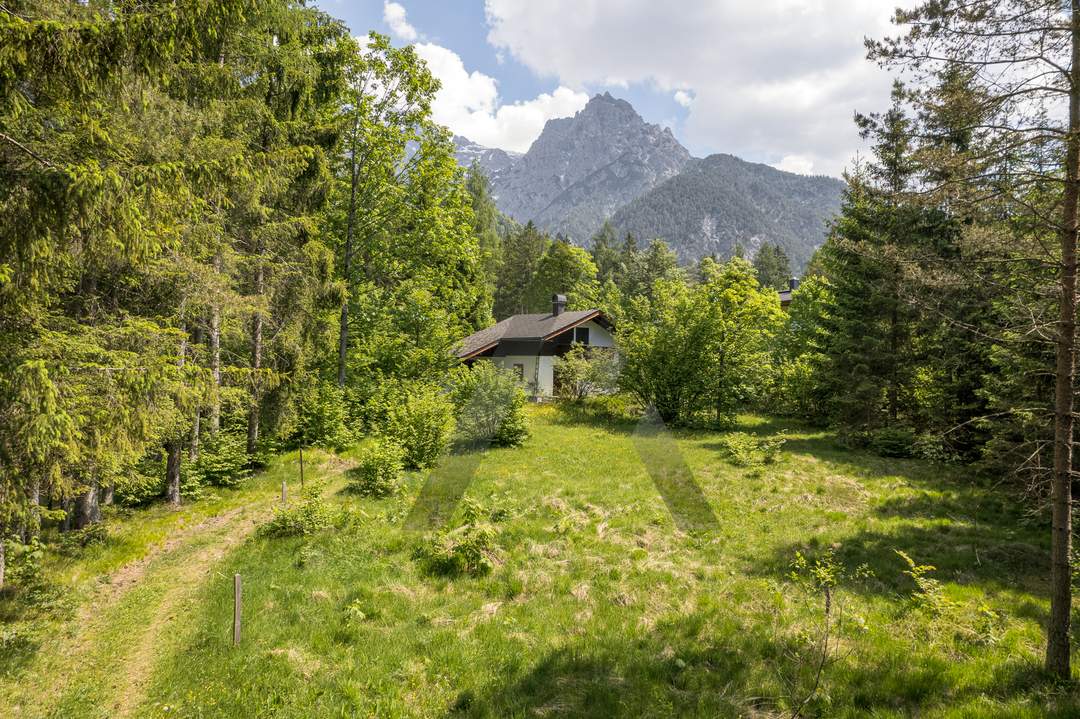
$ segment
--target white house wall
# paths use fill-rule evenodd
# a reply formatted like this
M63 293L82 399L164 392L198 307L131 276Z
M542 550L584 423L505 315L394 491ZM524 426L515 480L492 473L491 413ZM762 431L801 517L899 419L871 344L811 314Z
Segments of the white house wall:
M537 385L537 393L541 396L550 396L554 394L553 379L553 357L529 355L521 356L510 355L490 357L490 360L498 367L508 370L513 370L515 364L523 365L523 378L526 386ZM536 373L539 361L539 375Z
M594 321L589 321L579 326L589 328L589 345L593 346L609 348L614 347L614 339L610 331L601 326Z

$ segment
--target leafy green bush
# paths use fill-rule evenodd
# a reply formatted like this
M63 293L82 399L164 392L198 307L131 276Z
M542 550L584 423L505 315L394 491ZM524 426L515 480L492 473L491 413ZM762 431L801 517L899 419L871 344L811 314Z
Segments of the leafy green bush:
M206 439L201 444L198 458L192 471L192 475L203 483L221 487L235 487L251 475L251 470L246 450L246 436L238 432L221 430L215 435L208 434Z
M361 450L357 466L346 473L351 490L363 495L375 497L385 497L395 494L400 489L404 455L404 450L394 442L385 440L378 440Z
M480 361L469 367L461 367L454 373L451 396L457 415L457 441L465 445L481 445L489 442L497 446L519 446L530 436L525 409L527 398L516 377L512 372L498 368L492 362Z
M723 451L732 464L742 467L755 467L775 463L787 439L783 434L766 437L758 437L742 432L733 432L722 438L720 442Z
M350 428L347 415L347 405L342 389L335 384L324 382L312 382L300 396L297 411L297 426L292 435L292 442L318 446L338 451L346 449L357 440Z
M454 429L453 406L448 397L434 385L415 383L410 385L396 399L392 393L382 401L393 401L386 411L386 423L381 432L384 436L394 441L403 448L405 467L420 469L433 466L448 446Z
M441 532L427 536L417 547L413 555L425 572L432 575L454 577L463 575L474 576L482 576L488 574L494 566L492 559L495 546L495 532L489 525L469 523L447 532Z
M555 358L553 370L556 385L560 398L570 401L580 401L590 396L613 391L617 387L619 372L618 362L614 352L605 348L575 344L564 356Z
M330 526L334 520L333 511L322 496L324 488L321 483L315 483L306 488L297 504L275 509L273 518L257 530L259 535L269 537L307 536L318 532Z
M61 553L71 555L86 547L97 544L101 544L107 541L109 534L106 525L100 522L88 524L84 528L63 533L60 538L59 549Z
M910 429L897 427L890 427L876 430L870 433L869 440L869 446L871 450L880 456L894 458L908 458L914 455L916 440L914 433Z

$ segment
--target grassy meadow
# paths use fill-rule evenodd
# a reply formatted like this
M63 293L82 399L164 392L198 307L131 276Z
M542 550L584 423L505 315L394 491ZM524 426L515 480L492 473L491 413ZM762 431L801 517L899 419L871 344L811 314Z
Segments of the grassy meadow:
M112 517L112 538L75 559L50 559L49 569L69 592L72 611L64 618L42 618L50 636L1 666L0 717L668 717L865 717L1070 717L1080 715L1080 695L1044 679L1040 668L1045 618L1048 533L1041 518L1028 516L1003 490L988 488L961 469L843 450L830 434L760 417L741 417L737 432L763 439L784 432L787 440L774 462L742 467L729 456L731 432L678 431L676 443L719 520L715 529L681 533L636 452L631 421L553 406L531 408L532 437L523 448L486 450L451 525L469 518L494 530L489 573L449 577L430 573L414 554L423 534L402 526L425 478L414 474L401 495L376 501L342 491L348 459L315 454L310 476L326 480L326 498L337 507L332 528L304 537L268 538L253 530L270 516L282 478L294 476L296 455L283 457L265 474L178 514L155 508ZM243 643L231 647L232 574L244 577ZM180 521L192 530L170 547L157 544Z

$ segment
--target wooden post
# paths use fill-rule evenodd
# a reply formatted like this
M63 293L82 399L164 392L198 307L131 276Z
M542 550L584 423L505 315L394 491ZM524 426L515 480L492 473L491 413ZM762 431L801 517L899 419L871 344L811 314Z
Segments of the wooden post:
M283 505L287 505L287 485L286 480L283 480L281 484L281 501Z
M241 574L234 574L234 602L233 625L233 646L239 646L241 637Z
M304 487L304 470L303 447L303 443L301 443L299 449L300 476L301 491L303 491Z

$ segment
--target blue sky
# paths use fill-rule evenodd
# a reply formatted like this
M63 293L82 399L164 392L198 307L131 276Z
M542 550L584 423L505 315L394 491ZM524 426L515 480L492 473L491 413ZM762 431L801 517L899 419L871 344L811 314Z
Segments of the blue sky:
M435 104L436 120L484 145L524 151L550 118L572 115L594 94L605 91L629 101L647 121L671 127L677 138L697 157L721 151L798 172L838 175L862 147L851 118L855 111L874 111L887 105L890 76L863 58L862 37L887 34L893 1L885 0L706 0L665 3L648 0L318 0L321 8L346 22L355 35L374 30L391 36L396 44L413 44L445 86Z

